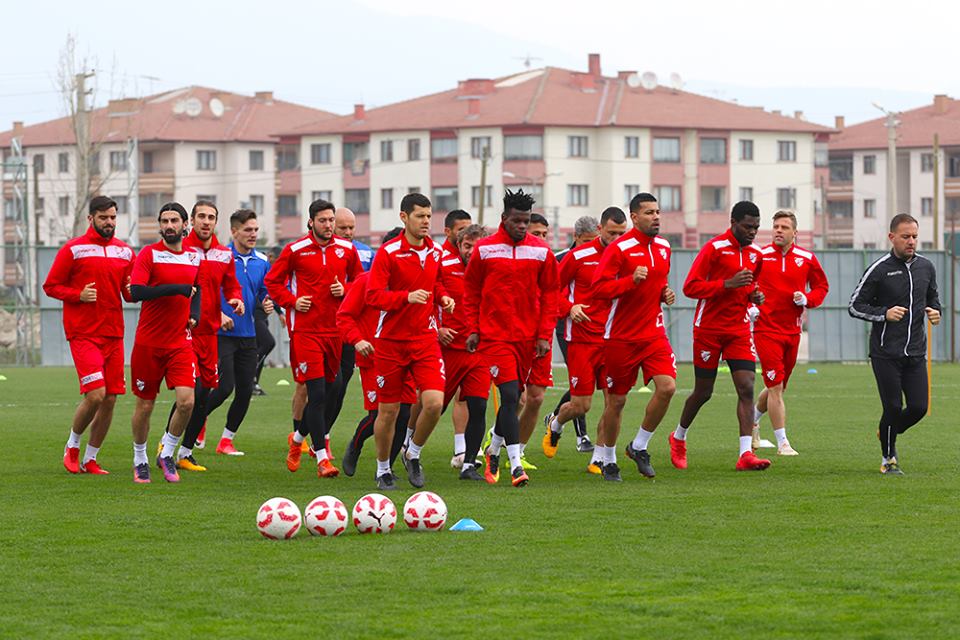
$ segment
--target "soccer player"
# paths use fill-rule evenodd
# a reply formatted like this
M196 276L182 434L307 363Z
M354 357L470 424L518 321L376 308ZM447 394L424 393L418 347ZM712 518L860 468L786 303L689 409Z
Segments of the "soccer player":
M43 286L47 296L63 301L63 327L71 350L83 397L75 412L63 459L64 467L71 473L108 474L97 462L97 455L110 427L117 396L125 393L123 340L124 326L121 296L130 301L128 286L134 260L134 250L115 237L117 210L116 202L105 196L97 196L90 200L88 211L89 228L84 235L70 240L58 251ZM89 426L90 435L81 463L80 454L80 438Z
M918 241L918 221L908 214L898 214L891 219L889 237L891 252L868 266L851 297L848 310L852 317L872 323L869 353L883 408L878 434L882 452L881 473L887 476L903 476L897 456L897 438L926 415L928 407L928 381L926 365L926 319L936 326L941 320L941 309L934 265L926 258L916 253Z
M291 333L291 365L295 373L295 381L305 384L307 400L299 428L289 440L287 465L290 472L299 469L303 442L308 431L318 460L318 477L336 477L340 472L329 459L329 451L325 445L331 403L337 400L331 389L338 373L342 346L336 324L336 312L348 287L363 271L356 248L348 241L334 236L335 206L323 199L312 202L309 208L310 224L308 234L285 247L265 278L265 284L271 299L286 310L288 328Z
M130 364L133 392L137 398L132 420L134 457L134 482L150 483L150 473L146 450L150 419L162 379L175 393L175 411L162 438L157 462L167 482L179 482L179 476L174 456L176 447L193 410L197 363L192 343L191 331L200 319L202 296L198 282L201 259L200 253L182 247L188 216L183 206L175 201L161 206L158 217L161 241L143 248L135 260L131 276L130 292L132 301L142 303Z
M374 253L371 247L360 241L355 239L356 223L356 219L355 215L351 209L344 207L338 207L335 213L335 221L334 234L339 237L351 242L357 250L360 261L364 271L369 271L373 259Z
M444 230L445 240L442 246L442 258L445 259L451 255L455 257L459 255L457 247L457 239L460 232L461 231L472 224L472 216L466 211L459 209L455 209L447 214L444 220Z
M796 362L802 327L803 309L818 307L827 295L829 288L826 276L815 255L795 244L797 218L791 211L779 210L773 216L773 242L762 249L764 266L760 272L758 283L765 296L764 306L754 324L753 334L765 388L759 395L754 412L753 445L755 450L759 442L759 419L768 410L776 439L778 455L789 456L799 455L791 445L786 434L786 414L783 396L789 379Z
M499 459L501 448L506 445L511 467L512 484L517 487L526 485L530 481L520 461L520 425L517 411L522 387L528 378L535 359L547 357L550 351L550 341L557 314L557 267L555 257L543 240L527 233L535 200L520 189L514 193L508 189L504 197L500 228L494 234L478 241L467 267L464 286L464 319L467 335L466 347L469 352L479 351L500 394L501 402L491 443L485 450L485 479L491 484L499 481Z
M565 319L563 337L568 346L567 359L570 395L570 400L562 405L556 415L548 423L542 442L544 453L549 459L555 456L565 422L587 415L591 407L594 390L598 388L603 391L606 407L608 394L605 369L604 337L612 296L594 297L594 280L602 257L610 246L627 231L626 216L618 207L609 207L601 215L600 235L568 252L559 265L559 283L566 296L559 296L559 312ZM597 452L600 464L598 470L602 470L604 448ZM597 433L609 432L601 423ZM623 345L618 344L617 349L623 349ZM606 279L614 279L615 273Z
M259 382L267 358L277 344L269 325L268 316L263 304L254 308L253 314L257 342L258 360L253 396L262 396L266 395ZM268 261L271 266L279 254L280 248L274 247L266 253ZM276 310L275 306L271 302L271 307Z
M420 458L421 449L439 420L445 386L444 368L437 335L438 325L435 309L438 304L446 314L454 311L454 300L446 295L439 277L441 251L430 238L431 202L424 194L410 193L401 200L400 217L405 229L400 236L381 246L374 260L367 286L366 303L381 311L375 336L374 363L380 395L379 413L374 425L377 454L377 487L384 490L397 489L389 465L389 456L406 378L411 375L420 394L421 408L413 436L402 458L411 485L422 488L424 479Z
M712 239L700 250L687 276L683 289L685 296L698 300L694 318L693 343L695 383L693 391L685 402L678 427L670 437L671 461L679 469L687 468L686 436L699 410L711 398L720 359L726 359L738 397L737 410L740 444L736 470L764 470L770 466L770 460L757 458L752 449L753 398L756 353L751 336L747 309L750 304L763 305L764 295L756 283L763 263L760 248L753 242L760 224L758 207L750 201L740 201L733 206L730 220L731 226L726 232Z
M185 429L183 440L177 454L177 468L193 471L206 471L205 467L198 464L192 455L192 450L205 424L207 412L206 405L209 394L219 386L218 331L222 324L221 291L227 300L228 305L240 316L245 312L241 288L236 277L233 254L230 249L220 244L215 234L218 211L213 201L198 200L193 207L190 216L192 230L183 241L183 248L197 253L200 258L200 268L198 280L203 306L198 324L192 331L193 338L192 343L196 356L199 372L195 390L193 411ZM234 449L231 440L218 444L217 453L233 455L243 455Z

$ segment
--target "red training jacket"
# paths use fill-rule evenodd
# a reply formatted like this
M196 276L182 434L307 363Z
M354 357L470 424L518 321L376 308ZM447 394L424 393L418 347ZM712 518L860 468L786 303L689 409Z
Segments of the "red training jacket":
M188 327L191 298L179 295L171 295L143 301L135 338L136 344L161 348L176 348L192 341L192 335ZM199 255L191 250L183 250L178 253L170 250L162 241L142 248L135 261L131 276L131 284L153 286L169 284L196 285L200 263Z
M821 304L830 290L825 273L815 255L793 244L785 254L773 243L761 249L764 265L759 278L759 285L766 298L754 327L754 332L768 332L782 334L800 334L802 327L802 315L805 308L815 308ZM793 300L793 294L798 291L804 293L807 298L806 307L796 305Z
M373 343L376 326L380 311L368 305L365 300L369 275L367 271L358 276L344 298L336 314L336 323L341 339L345 344L356 345L359 341L363 340ZM373 358L356 353L356 366L363 368L371 368L375 365Z
M183 241L183 249L195 251L201 258L198 282L201 293L201 313L199 322L193 330L194 335L211 335L217 333L221 326L221 289L226 300L237 298L242 299L242 291L237 279L232 251L217 240L215 233L212 237L210 248L205 250L202 242L197 236L194 230Z
M447 295L454 299L455 305L453 314L440 311L441 326L458 332L450 344L443 347L445 349L466 350L466 339L468 335L465 320L465 310L463 306L465 266L458 254L446 254L441 263L441 280Z
M598 236L592 241L569 250L559 263L559 287L562 293L558 297L558 317L564 317L564 337L567 342L586 343L601 343L611 304L609 299L593 297L593 280L606 247ZM575 323L568 317L573 304L584 304L589 306L583 311L591 318L589 322Z

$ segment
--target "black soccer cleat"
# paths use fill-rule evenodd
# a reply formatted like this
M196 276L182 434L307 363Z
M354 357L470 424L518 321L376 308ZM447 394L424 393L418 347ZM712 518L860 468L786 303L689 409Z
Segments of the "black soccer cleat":
M581 453L590 453L594 451L595 447L594 445L587 436L583 436L582 438L578 438L577 447L577 451Z
M462 468L459 474L459 480L482 481L486 479L478 472L475 466L471 465L467 465Z
M647 450L635 450L630 442L626 447L625 452L628 457L635 462L639 473L645 477L652 478L656 475L651 463L649 454Z
M355 474L359 456L361 452L361 448L354 446L354 438L350 438L348 442L347 447L342 457L341 468L346 475L351 477Z
M376 479L377 489L384 491L393 491L397 489L392 472L390 472L377 476Z
M602 476L603 480L613 482L622 482L622 478L620 473L620 469L616 463L607 463L602 468Z
M404 453L403 455L403 463L408 475L408 479L411 485L416 488L423 488L425 481L419 458L408 459Z

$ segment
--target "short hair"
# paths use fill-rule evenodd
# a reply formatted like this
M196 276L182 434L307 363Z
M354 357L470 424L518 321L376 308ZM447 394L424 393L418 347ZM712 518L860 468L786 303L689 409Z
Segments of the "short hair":
M773 217L773 221L775 222L780 219L787 218L791 220L794 231L798 226L796 215L790 210L785 210L781 209L776 212Z
M744 200L736 203L733 207L731 213L731 218L735 221L739 222L745 217L749 216L754 217L760 217L760 211L757 205L752 202Z
M514 192L509 189L505 189L505 194L503 198L503 212L505 213L511 209L522 212L527 212L531 211L536 201L531 194L524 192L521 188Z
M91 216L98 212L103 212L108 210L111 208L117 208L117 203L109 197L100 195L95 197L90 200L88 211Z
M918 220L911 215L906 213L900 213L893 217L890 223L890 232L893 233L902 224L909 223L918 224Z
M415 207L428 208L432 206L430 199L425 195L421 193L407 193L402 199L400 205L400 210L404 213L409 214L413 212Z
M160 207L158 214L158 223L163 212L174 211L178 213L185 224L189 218L186 210L179 202L167 202Z
M192 219L195 215L198 207L202 206L206 206L212 208L215 213L215 217L218 217L219 212L215 203L210 200L201 199L196 201L191 210L190 216Z
M452 228L457 221L472 221L471 215L467 212L461 209L455 209L447 214L444 221L445 228Z
M618 207L612 206L614 207L609 207L602 212L601 217L601 225L609 221L611 221L616 224L626 224L626 215L624 211Z
M381 244L385 244L390 241L397 237L404 232L404 227L397 226L399 227L395 227L389 231L382 237Z
M532 213L530 216L530 224L539 224L549 228L549 223L547 219L543 215L536 213Z
M311 203L308 210L311 221L317 214L323 211L330 210L335 212L336 208L334 204L328 201L321 199L317 199Z
M648 202L657 202L657 198L653 194L646 192L640 192L631 198L629 205L629 209L631 213L639 212L642 204Z
M250 209L237 209L230 217L230 221L231 229L239 227L243 225L250 220L258 218L256 212Z
M596 231L598 224L596 218L589 216L582 216L575 221L574 226L574 235L580 235L592 231Z
M471 224L458 232L456 239L456 244L458 248L464 239L472 239L486 237L489 233L487 229L481 225L477 224Z

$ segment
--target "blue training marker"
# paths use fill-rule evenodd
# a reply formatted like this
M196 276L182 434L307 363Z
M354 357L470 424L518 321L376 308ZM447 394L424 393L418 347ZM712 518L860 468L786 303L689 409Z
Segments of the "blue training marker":
M809 374L816 374L818 373L817 369L813 368L809 368L807 372Z
M483 527L474 520L470 518L462 518L449 528L450 531L466 531L471 532L484 531Z

